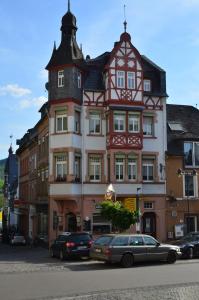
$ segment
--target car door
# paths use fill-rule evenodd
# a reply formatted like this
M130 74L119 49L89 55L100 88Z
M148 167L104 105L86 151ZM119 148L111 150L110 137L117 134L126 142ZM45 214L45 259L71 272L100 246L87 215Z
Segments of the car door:
M144 243L146 247L146 259L149 261L157 261L164 260L165 258L165 249L162 247L160 247L160 243L152 237L150 236L143 236Z
M123 255L124 254L130 251L131 251L129 244L129 236L127 235L119 235L114 237L111 243L111 260L115 262L120 262Z
M144 245L143 237L141 236L130 236L129 242L129 246L134 257L134 261L138 262L139 261L143 261L147 260L147 249L145 243Z

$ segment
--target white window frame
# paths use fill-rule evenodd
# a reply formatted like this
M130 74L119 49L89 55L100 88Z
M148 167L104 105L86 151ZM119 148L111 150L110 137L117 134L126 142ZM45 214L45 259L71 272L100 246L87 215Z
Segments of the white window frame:
M99 112L90 112L89 117L89 134L101 134L101 113ZM98 128L99 125L99 130L95 130Z
M58 87L64 87L64 70L59 70L58 73Z
M57 114L56 117L56 132L58 133L63 132L67 132L68 128L68 120L66 112L65 114ZM58 129L58 119L61 119L61 129ZM66 118L66 129L64 129L64 118Z
M81 81L82 81L81 78L81 72L78 72L77 77L77 84L78 88L81 88L81 84L82 86Z
M143 135L146 137L150 137L154 136L154 117L152 116L143 116ZM151 122L151 123L145 121L148 119L149 120L150 118Z
M80 133L81 129L81 115L80 111L77 111L76 109L74 117L75 127L75 133Z
M143 159L142 166L142 176L143 182L153 182L154 180L155 163L156 162L152 159ZM147 171L146 178L147 176L147 179L143 179L144 173L143 168L145 167ZM150 168L152 168L153 179L148 178L150 177Z
M126 114L124 113L114 113L114 132L125 132L126 130ZM118 129L117 130L115 125L117 124ZM122 128L123 126L123 130Z
M149 201L144 201L144 209L154 209L154 203Z
M197 144L199 147L199 143L197 142L186 141L185 143L184 141L184 155L185 153L185 144L192 144L192 165L187 165L185 160L185 167L199 167L199 164L196 165L196 155L195 151L196 153L195 148Z
M120 88L125 88L125 72L123 71L117 71L117 87Z
M128 116L128 130L129 132L133 132L137 133L140 132L140 116L137 114L129 113ZM133 129L131 131L130 129L130 125L132 125Z
M151 91L151 80L147 79L144 79L144 82L143 87L144 91L149 92Z
M135 72L127 72L127 88L130 89L135 89L136 85L135 80Z
M67 155L65 154L63 155L56 156L56 178L59 178L60 175L61 179L67 179L65 178L67 175ZM58 174L58 166L61 166L61 171L60 173L62 174Z
M91 156L93 155L89 156L89 176L90 182L100 182L101 180L102 165L102 161L101 157L96 155L97 156ZM90 177L92 176L93 178Z
M115 175L116 181L118 181L119 182L124 181L125 175L125 158L120 157L116 157L115 160ZM118 179L117 176L117 172L118 174ZM117 171L118 168L118 173Z
M137 180L137 163L136 159L132 158L128 158L128 180L133 181ZM130 173L129 171L130 169ZM129 178L130 177L132 178Z
M189 175L183 174L183 197L191 198L195 198L198 197L198 184L197 175ZM190 195L186 194L185 183L186 178L187 176L191 176L189 177L193 179L193 195Z

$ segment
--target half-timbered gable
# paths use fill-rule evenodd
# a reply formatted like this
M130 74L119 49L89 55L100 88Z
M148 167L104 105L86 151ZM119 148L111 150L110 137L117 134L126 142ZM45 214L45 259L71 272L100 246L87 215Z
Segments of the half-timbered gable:
M141 56L136 48L132 44L130 35L125 31L121 36L119 42L116 42L114 47L110 55L110 58L105 68L106 90L106 99L108 103L116 103L121 102L131 104L135 104L142 103L143 99L143 70L142 65Z

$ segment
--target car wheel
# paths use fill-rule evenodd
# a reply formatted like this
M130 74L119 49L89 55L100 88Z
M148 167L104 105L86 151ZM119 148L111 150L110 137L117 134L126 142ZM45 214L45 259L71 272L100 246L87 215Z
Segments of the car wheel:
M188 258L186 259L192 259L193 257L193 248L188 248L186 257Z
M60 260L63 260L61 261L65 260L65 256L63 252L63 250L61 250L60 253L59 258L60 256Z
M50 249L50 255L53 259L55 257L53 249Z
M175 263L177 259L176 253L173 251L168 253L167 262L170 264Z
M131 267L133 264L133 256L130 254L124 254L121 260L121 263L122 267L127 268Z

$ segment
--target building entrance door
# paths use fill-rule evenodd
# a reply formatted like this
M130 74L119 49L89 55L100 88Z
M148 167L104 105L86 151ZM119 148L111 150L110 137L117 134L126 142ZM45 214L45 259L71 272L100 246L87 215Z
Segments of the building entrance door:
M142 229L143 233L151 235L154 237L156 237L156 214L153 212L147 212L149 213L144 213L142 217L143 231Z
M197 231L197 217L195 216L187 216L186 219L187 233L192 232L193 230L193 232Z
M77 230L77 224L76 215L72 213L69 213L67 214L66 215L65 230L69 232L76 232Z

